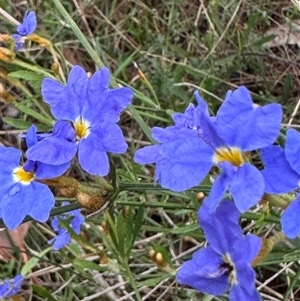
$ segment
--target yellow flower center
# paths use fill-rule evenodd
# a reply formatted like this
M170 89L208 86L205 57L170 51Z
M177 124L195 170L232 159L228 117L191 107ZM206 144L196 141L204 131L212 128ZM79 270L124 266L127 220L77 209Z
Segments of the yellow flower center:
M88 121L86 121L80 117L79 116L75 122L74 126L77 138L80 140L87 137L89 135L90 131L90 125Z
M224 147L216 149L213 159L214 163L217 164L224 161L230 162L232 165L237 166L242 166L245 161L242 153L240 149L234 147L232 148L227 147Z
M16 182L20 182L25 185L29 185L31 181L33 181L35 177L33 172L27 172L22 168L24 167L18 167L13 170L14 179Z

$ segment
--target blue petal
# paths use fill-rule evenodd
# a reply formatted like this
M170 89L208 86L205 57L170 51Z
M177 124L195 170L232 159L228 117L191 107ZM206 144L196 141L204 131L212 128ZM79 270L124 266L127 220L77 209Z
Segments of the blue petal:
M104 67L98 71L93 74L89 81L87 89L88 93L90 96L97 92L97 91L101 93L107 90L109 86L110 76L110 72L108 68Z
M29 129L26 135L26 143L28 148L32 147L34 145L38 142L37 133L36 135L37 131L37 127L34 125L32 125Z
M192 259L184 263L177 273L176 279L180 284L184 284L188 285L201 292L214 295L220 295L224 293L228 286L228 276L225 274L220 272L220 269L223 262L221 256L217 254L209 247L195 252Z
M234 146L242 148L243 151L249 151L271 145L275 140L279 133L282 116L282 107L277 104L272 104L261 107L254 107L249 91L244 87L240 87L232 93L227 95L226 99L220 108L217 115L216 124L218 133L226 142L228 146Z
M76 153L77 149L77 144L75 140L75 131L68 122L63 121L59 121L55 123L53 128L53 132L52 136L45 138L27 150L26 155L29 160L38 161L45 164L54 165L63 165L68 163L72 160Z
M190 103L184 113L182 113L176 112L172 114L172 118L174 122L177 126L186 127L190 127L192 128L194 124L194 116L195 106L191 103Z
M297 131L293 129L289 129L287 132L286 138L285 151L285 156L290 165L292 169L300 175L300 133Z
M243 287L238 286L240 285L234 285L230 291L229 296L229 300L232 301L239 301L243 300L252 301L261 301L261 299L258 292L253 288L251 293L250 293Z
M28 160L28 162L27 160L23 166L24 171L28 172L32 172L34 173L36 169L36 162L31 160Z
M58 165L45 164L40 162L36 162L35 178L38 179L49 179L58 177L62 175L70 168L71 164L72 161L71 161L64 164Z
M197 129L201 126L200 121L201 119L200 114L201 111L204 115L209 117L208 107L206 103L200 96L197 90L194 94L194 95L198 103L198 105L196 108L193 104L189 104L187 108L184 113L176 113L172 114L172 118L175 122L175 126L183 127L191 129Z
M19 25L18 25L16 29L19 34L23 36L26 36L34 32L36 28L37 24L36 16L34 12L32 10L30 13L26 12L25 17L24 15L23 22Z
M84 223L85 219L85 218L80 212L80 210L75 210L71 212L73 216L71 223L71 226L74 231L76 234L80 234L80 228L83 223Z
M222 123L223 126L228 125L237 117L241 114L243 114L252 110L253 108L253 102L249 91L245 86L241 86L234 91L228 91L226 95L225 99L222 105L219 109L217 115L217 120Z
M45 164L54 165L60 165L69 163L75 155L77 150L77 146L76 142L70 142L65 139L61 138L54 137L46 138L27 150L26 154L28 159L31 160L38 161Z
M300 236L300 194L298 194L297 198L289 205L283 214L281 218L281 224L283 231L287 237L292 238L290 239L296 238L299 234Z
M283 193L287 193L296 189L300 182L300 175L295 172L290 166L284 155L284 151L281 147L277 146L271 146L261 150L261 156L265 166L265 169L261 171L264 178L265 184L265 192L278 194Z
M212 121L212 119L208 116L207 116L202 112L200 112L200 125L202 132L201 136L199 137L201 138L209 145L214 148L217 148L222 147L226 145L227 141L222 139L218 132L217 133L218 128L216 127L216 123Z
M53 229L53 230L57 232L57 230L58 232L60 228L59 225L59 221L56 215L51 221L51 226Z
M50 244L53 244L53 249L56 251L60 250L62 248L67 245L70 241L71 240L71 236L70 233L68 233L66 229L61 229L56 237L47 242Z
M227 253L231 250L232 246L236 239L242 237L242 230L238 223L238 221L240 214L233 202L228 200L224 200L218 207L215 212L211 212L209 203L210 199L206 199L201 207L198 212L198 217L201 227L203 230L206 238L213 250L221 255Z
M89 144L90 142L91 147L98 148L110 152L117 154L121 154L127 151L128 146L125 140L122 132L120 128L117 124L111 123L101 123L91 129L90 135L86 138L81 141L81 143L85 143L85 141L90 140Z
M129 105L133 97L133 93L131 89L127 88L119 88L103 91L97 91L92 95L90 95L88 101L87 101L82 113L82 116L92 124L95 124L103 122L115 122L119 121L119 116L121 112Z
M18 293L18 292L21 288L21 286L23 281L23 277L22 275L18 275L12 279L4 279L3 283L0 284L0 298L7 298L13 296Z
M11 170L20 165L19 164L19 163L21 155L22 154L20 150L17 149L12 147L8 147L0 146L0 156L1 172L1 174L3 170Z
M108 114L113 117L118 116L119 118L120 113L131 103L133 96L133 92L130 88L122 87L123 88L112 89L108 92L106 96L105 103L103 104L107 112L106 114Z
M143 148L136 151L134 156L134 160L136 163L143 164L149 164L154 163L159 159L159 155L160 145L154 145L152 146L147 146Z
M215 211L222 198L226 191L228 187L228 178L226 174L227 173L221 173L216 179L211 189L209 196L206 201L207 205L208 206L210 211L213 212Z
M76 101L79 107L79 112L77 112L77 116L75 117L78 117L80 113L81 113L85 103L87 96L86 92L89 81L89 80L85 71L81 66L75 65L71 70L68 77L67 86L68 90L71 91L76 95L76 100L74 99L72 100L73 104Z
M23 221L27 214L26 201L28 201L28 195L33 202L36 196L32 196L31 193L32 189L31 185L15 184L14 188L19 188L13 191L9 194L2 196L1 201L1 217L6 227L12 230L16 229L21 223Z
M231 248L230 255L234 265L235 271L235 275L237 282L232 288L233 292L236 290L235 294L239 293L237 292L244 293L246 297L246 295L255 295L255 272L251 266L251 262L255 259L259 252L262 246L262 240L258 237L249 233L248 235L244 236L237 240L233 244Z
M2 208L1 205L2 199L4 199L9 195L13 194L18 193L21 189L20 183L15 181L14 177L13 179L13 174L11 171L7 176L3 176L2 172L0 175L1 190L0 201L0 209ZM0 217L1 215L1 209L0 211Z
M238 169L238 171L231 177L230 181L229 190L232 195L236 205L240 212L244 213L251 207L255 205L260 201L265 189L264 179L260 171L256 169L253 165L246 163Z
M55 200L53 195L49 187L43 184L37 182L33 182L28 186L32 189L26 191L26 199L22 200L25 202L26 210L26 214L30 216L35 220L40 222L44 222L48 220L51 210L55 204Z
M49 78L45 78L42 83L42 87L41 90L44 101L49 104L51 108L51 112L57 120L70 120L75 121L78 116L80 116L80 109L78 101L78 98L73 90L63 85L59 82L53 79Z
M261 107L254 108L250 111L236 116L229 124L225 124L223 120L217 119L216 123L218 128L219 135L226 141L227 145L239 147L244 151L249 151L269 146L275 141L279 134L281 120L282 118L282 109L280 105L276 104L272 104Z
M261 249L262 245L262 241L260 237L251 234L247 234L241 238L232 245L230 254L233 261L237 270L239 272L243 271L246 266L250 266L251 262L255 259ZM250 283L249 279L244 279L243 281L242 277L240 280L241 284L244 280L245 287L246 285ZM254 275L252 281L254 285L254 282L255 277ZM237 276L239 277L238 273Z
M92 175L96 175L103 176L107 175L109 171L109 162L108 157L106 153L106 151L98 149L93 146L93 142L90 140L86 140L85 138L79 145L78 156L79 162L82 168L87 172Z
M200 139L181 139L170 143L161 145L161 158L158 160L157 165L156 173L162 187L170 189L174 191L183 191L199 184L205 177L213 165L212 160L213 150Z
M169 143L174 141L175 139L176 141L177 136L176 134L169 130L158 127L153 127L152 130L152 137L157 141L160 143Z
M200 96L198 91L195 91L194 94L194 98L195 96L198 105L197 108L198 109L203 112L207 115L209 115L208 105L207 104L204 99Z
M58 121L54 124L53 129L52 137L53 136L54 136L68 140L70 142L74 142L76 139L76 134L73 128L68 122L64 121ZM52 136L47 136L50 137ZM46 136L45 138L47 138Z
M237 132L241 133L241 140L242 140L240 144L244 152L245 151L249 151L266 147L272 144L278 137L281 125L282 117L282 109L281 105L277 104L270 104L255 109L253 118L252 122L246 132L241 129Z

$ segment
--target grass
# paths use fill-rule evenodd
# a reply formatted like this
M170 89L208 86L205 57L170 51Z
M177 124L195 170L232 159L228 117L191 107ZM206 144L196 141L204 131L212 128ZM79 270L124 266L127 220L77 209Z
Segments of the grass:
M41 80L46 73L51 74L55 53L65 76L72 65L79 64L91 73L99 68L99 59L110 68L118 81L129 85L135 89L134 110L126 111L122 116L120 124L129 144L129 150L125 155L113 158L116 168L117 179L122 183L119 195L109 209L88 217L85 227L74 243L59 252L50 251L32 266L32 270L27 276L27 286L21 294L25 300L115 300L176 300L210 300L192 289L178 285L174 279L175 270L199 248L204 244L203 234L197 226L196 213L199 203L195 193L172 193L161 190L151 190L151 186L136 184L139 178L144 183L153 183L153 168L138 166L132 162L134 151L150 142L145 133L153 126L165 126L171 124L170 114L174 111L182 111L193 99L193 90L198 89L209 104L212 111L216 112L227 90L244 84L251 90L254 100L260 104L275 102L282 104L285 114L283 124L299 128L300 114L295 109L299 99L299 45L280 45L272 48L266 47L266 43L275 37L265 34L268 30L281 24L289 24L299 18L299 9L289 0L244 1L240 0L192 1L149 1L95 1L60 1L95 52L91 52L80 37L52 1L15 1L1 0L1 8L20 22L27 9L34 10L38 18L38 34L52 41L55 51L51 53L33 43L18 55L19 64L0 63L0 76L6 90L17 103L18 112L14 112L4 93L2 94L1 113L5 123L1 122L0 142L7 146L20 146L20 141L14 130L24 131L33 122L37 124L40 130L51 130L51 117L47 108L41 100L40 89ZM286 240L277 246L267 258L257 267L257 285L265 301L286 300L300 300L299 240L293 241ZM48 247L47 241L54 235L49 225L33 223L26 239L26 252L29 258L38 258L40 253ZM244 218L248 230L262 237L270 235L279 225L279 212L259 213ZM11 277L22 268L21 251L14 247L15 263L11 261L2 264L0 270L3 276ZM148 254L152 250L162 254L166 264L164 268ZM3 32L8 33L14 31L14 25L4 18L0 26ZM82 182L86 180L75 167L71 174ZM134 61L144 74L148 82L141 80L135 67ZM15 71L14 81L5 75ZM226 300L226 297L215 297L211 300ZM207 194L207 186L198 188ZM143 117L144 123L139 122L138 116ZM31 70L21 74L20 70Z

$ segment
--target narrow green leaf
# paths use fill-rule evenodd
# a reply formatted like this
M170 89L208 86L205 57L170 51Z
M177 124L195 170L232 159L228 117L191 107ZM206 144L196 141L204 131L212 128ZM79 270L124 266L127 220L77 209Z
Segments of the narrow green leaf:
M101 272L105 271L107 269L97 264L92 261L90 261L83 259L79 258L75 258L73 261L74 267L78 269L79 271L82 270L86 269L91 270L95 270Z
M40 259L42 259L48 252L52 250L52 247L50 247L40 252L36 257L32 257L23 267L21 271L21 275L25 276L27 274L36 266Z
M134 218L134 227L132 232L132 236L131 247L132 248L135 241L138 235L143 224L144 218L144 209L143 207L139 207Z
M193 224L182 226L184 227L178 227L171 230L170 233L176 234L180 234L180 235L189 233L193 231L199 231L200 227L199 227L198 223L193 223Z
M32 284L33 291L40 297L45 298L47 298L48 301L58 301L57 299L53 297L51 293L44 287L40 286L41 285Z
M22 79L30 81L42 81L44 77L44 76L35 72L30 71L26 70L19 70L21 71L17 71L11 72L7 75L14 78Z
M44 116L40 114L35 110L30 108L26 105L21 103L15 104L15 106L18 109L22 112L28 115L33 117L42 123L52 126L53 125L53 121Z
M133 105L129 105L128 108L129 112L131 113L133 117L137 122L151 143L156 144L158 143L152 138L151 130L149 126L147 125L138 112L134 107Z
M252 43L252 46L264 46L262 45L268 42L273 40L276 36L274 34L269 36L268 36L257 40Z
M12 126L17 129L23 129L28 130L29 128L32 124L31 122L28 122L21 119L18 119L10 117L3 117L4 122ZM35 124L37 127L39 131L45 131L49 130L50 127L46 125L42 124Z
M116 247L118 250L123 259L125 259L126 255L126 251L128 242L128 238L129 240L131 235L130 226L130 220L128 223L128 220L125 220L122 210L119 214L117 218L116 226L118 238L118 244Z

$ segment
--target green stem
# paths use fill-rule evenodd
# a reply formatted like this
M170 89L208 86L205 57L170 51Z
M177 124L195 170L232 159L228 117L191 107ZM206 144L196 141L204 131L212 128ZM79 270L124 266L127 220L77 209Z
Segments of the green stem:
M167 202L169 203L155 202L145 202L139 201L141 202L135 201L124 201L121 200L117 201L117 205L130 206L144 207L155 208L174 209L178 210L179 209L185 209L194 210L198 209L193 206L187 205L188 204L173 203Z
M131 183L119 182L119 189L122 191L132 190L133 191L140 191L149 190L166 191L170 192L170 190L168 189L162 188L159 184L143 183ZM211 186L209 185L199 185L185 191L190 192L208 192L211 190Z
M128 279L134 290L136 297L137 301L142 301L142 299L139 292L136 282L133 275L127 262L123 262L123 265L125 268L129 279Z

